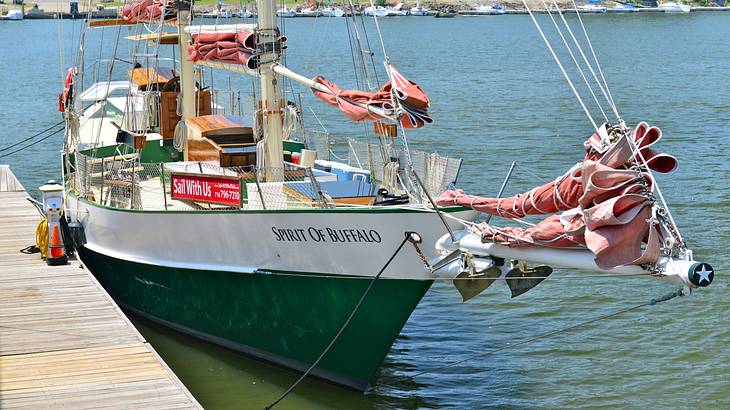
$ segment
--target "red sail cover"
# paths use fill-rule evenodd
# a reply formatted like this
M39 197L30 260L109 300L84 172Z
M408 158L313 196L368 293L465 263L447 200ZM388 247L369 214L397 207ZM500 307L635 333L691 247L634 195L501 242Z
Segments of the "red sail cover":
M189 52L188 61L211 60L232 64L240 64L245 65L250 69L254 70L258 68L259 60L255 52L256 42L256 37L253 31L244 30L237 32L201 33L192 35L193 44L188 47ZM281 41L285 41L285 37L282 37Z
M165 14L165 20L175 16L172 0L143 0L123 5L121 14L122 19L131 23L136 23L142 21L159 20L163 13Z
M394 66L390 65L389 69L391 79L376 92L369 92L357 90L343 90L337 85L320 76L313 80L327 88L327 92L312 89L314 94L324 102L341 110L346 116L354 121L390 119L388 117L380 115L367 108L371 107L386 110L394 110L393 98L397 99L399 105L402 110L401 124L406 128L419 128L432 123L432 119L427 112L430 102L428 97L419 85L403 76ZM366 104L365 108L357 104Z
M594 135L586 143L587 151L585 159L556 180L510 198L485 198L465 194L460 190L445 191L437 200L438 205L459 205L506 218L521 218L527 215L551 214L560 212L527 229L513 227L497 228L487 225L483 226L483 241L494 241L510 246L534 246L567 247L585 244L595 254L598 267L609 269L620 265L654 263L658 258L661 238L656 219L652 216L654 202L652 194L655 183L649 173L643 170L630 169L631 165L647 163L648 167L658 172L671 172L677 168L677 159L650 149L661 137L661 131L642 122L627 136L623 136L602 153L596 150L590 142L598 137ZM632 138L639 150L633 149L634 144L626 138ZM647 244L642 251L642 242Z

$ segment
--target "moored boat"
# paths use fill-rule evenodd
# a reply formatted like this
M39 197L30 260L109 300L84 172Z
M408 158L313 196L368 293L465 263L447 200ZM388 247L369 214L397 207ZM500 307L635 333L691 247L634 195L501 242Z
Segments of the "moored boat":
M438 10L434 15L435 18L452 18L454 17L458 14L452 10Z
M583 146L585 159L551 182L517 196L487 198L470 195L456 188L462 161L410 148L408 134L431 123L430 101L425 91L384 57L387 82L376 91L347 90L319 75L311 77L296 73L283 65L288 39L276 24L274 0L258 0L258 24L188 25L190 8L144 10L146 15L126 13L120 19L89 23L91 28L127 24L140 30L127 38L134 46L172 47L179 60L159 58L145 67L133 52L129 70L109 69L108 79L91 83L91 76L83 76L84 67L69 70L59 105L67 124L62 167L66 196L65 209L82 260L120 305L152 320L190 335L298 370L311 369L314 376L364 391L400 330L434 280L450 280L466 301L499 280L506 282L515 297L529 290L552 273L552 266L666 279L681 284L687 291L711 284L713 272L708 264L694 261L662 198L652 172L672 172L677 159L655 150L662 131L642 122L630 129L617 113L615 124L591 122L595 130ZM373 141L347 139L347 161L336 159L329 133L309 131L301 121L302 109L281 91L299 84L355 122L372 121ZM231 90L213 90L213 75L220 73L255 77L250 118L244 116ZM487 213L518 224L525 215L546 215L544 220L527 228L491 224ZM352 49L364 52L357 33L352 33ZM154 25L160 32L146 33Z
M638 8L632 4L628 3L618 3L613 7L611 9L612 12L621 13L628 13L637 12Z
M420 5L420 2L417 2L416 6L413 7L409 9L409 15L414 16L428 16L430 11L429 9Z
M472 9L461 12L460 14L469 15L498 15L505 14L504 7L500 4L495 4L490 6L482 5L477 5Z
M670 1L671 2L666 2L658 4L658 10L667 13L689 13L691 10L690 6L678 2Z
M607 7L601 5L595 4L585 4L587 5L582 5L577 8L578 12L583 13L606 13L607 11Z
M4 20L15 21L23 20L24 18L23 13L21 10L15 9L10 9L12 10L8 10L6 14L2 16L0 16L0 18Z
M292 18L297 16L296 10L285 7L281 8L276 11L276 16L279 17L288 18Z
M344 17L345 13L341 8L328 6L328 7L323 8L321 11L323 17Z
M362 15L366 16L385 17L388 13L388 9L382 6L369 6L364 9L363 10Z

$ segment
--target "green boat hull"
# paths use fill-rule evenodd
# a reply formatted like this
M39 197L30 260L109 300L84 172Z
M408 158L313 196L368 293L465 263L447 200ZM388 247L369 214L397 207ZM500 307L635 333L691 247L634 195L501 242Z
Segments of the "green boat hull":
M144 264L117 259L84 248L80 252L81 259L118 304L148 318L187 334L299 371L309 367L329 343L349 316L370 282L369 278L338 277L329 275L287 272L252 274L184 269ZM375 284L350 324L330 351L311 374L317 377L358 390L364 391L414 309L433 281L390 279L380 279Z

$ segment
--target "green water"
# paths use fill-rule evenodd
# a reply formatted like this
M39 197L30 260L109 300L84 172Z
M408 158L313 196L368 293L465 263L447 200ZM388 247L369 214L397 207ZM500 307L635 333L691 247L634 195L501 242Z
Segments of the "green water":
M420 304L387 357L370 390L365 396L316 381L305 381L279 408L730 408L730 363L727 279L730 232L730 13L642 14L586 16L586 22L620 112L631 125L643 119L665 131L660 149L678 156L681 166L675 174L659 177L659 183L696 258L710 262L719 274L712 286L693 295L605 320L591 326L466 362L458 366L418 376L418 372L639 303L673 290L675 285L648 279L558 279L577 272L561 271L532 291L512 301L504 287L491 289L465 304L448 284L437 283ZM441 19L402 18L382 21L388 54L402 72L418 81L431 97L435 125L408 133L412 146L465 158L459 183L470 192L494 195L511 160L520 162L507 191L513 194L559 175L582 158L582 143L592 129L526 15L497 17ZM0 22L0 72L5 74L0 99L0 148L60 120L55 104L61 85L56 21ZM259 408L279 395L298 375L136 320L137 326L206 408ZM343 20L297 19L286 22L289 67L308 75L321 74L350 87L353 83ZM1 161L9 163L29 190L57 174L59 137ZM341 136L360 131L359 126L347 123L336 111L304 96L330 131ZM62 26L67 40L79 35L70 22ZM246 90L251 80L233 78L234 85ZM106 30L106 43L117 33Z

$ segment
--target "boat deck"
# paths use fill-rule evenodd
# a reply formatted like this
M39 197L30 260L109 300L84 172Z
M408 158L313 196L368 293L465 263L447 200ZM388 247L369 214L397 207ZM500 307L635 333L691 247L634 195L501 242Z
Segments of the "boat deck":
M72 408L76 409L127 408L153 408L158 409L201 408L197 401L135 328L90 273L73 260L66 266L49 267L40 259L39 254L22 254L19 250L35 242L35 231L40 215L26 199L27 194L19 184L3 184L13 191L0 191L0 294L0 406L4 409L29 408Z

